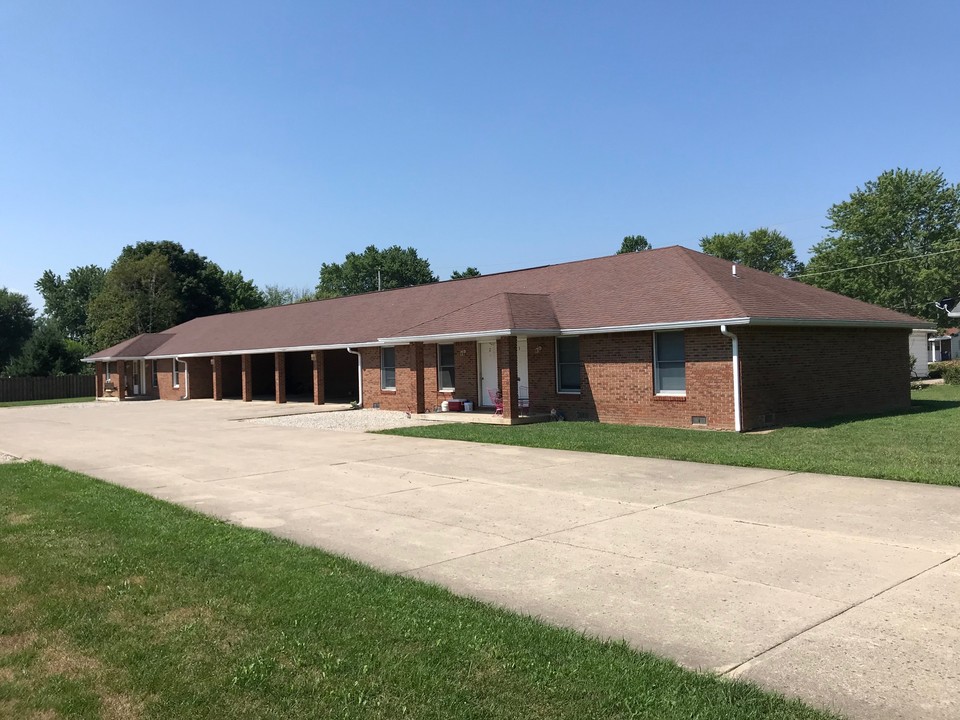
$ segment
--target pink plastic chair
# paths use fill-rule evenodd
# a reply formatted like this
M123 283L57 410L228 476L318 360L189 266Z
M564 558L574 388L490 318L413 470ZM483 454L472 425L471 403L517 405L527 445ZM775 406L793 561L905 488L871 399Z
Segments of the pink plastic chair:
M503 416L503 399L501 394L498 390L488 389L489 400L492 402L495 408L494 416Z

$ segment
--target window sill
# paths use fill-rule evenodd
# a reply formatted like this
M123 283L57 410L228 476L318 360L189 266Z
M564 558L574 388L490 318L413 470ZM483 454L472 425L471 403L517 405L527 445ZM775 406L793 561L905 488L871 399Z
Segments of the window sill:
M558 390L557 393L559 395L577 395L577 396L581 395L582 391L578 390Z
M382 387L380 392L387 393L396 393L396 388L394 387L386 388Z
M675 395L659 394L653 396L653 401L676 402L687 402L687 395Z
M437 392L440 393L450 394L454 394L457 390L454 388L439 388Z

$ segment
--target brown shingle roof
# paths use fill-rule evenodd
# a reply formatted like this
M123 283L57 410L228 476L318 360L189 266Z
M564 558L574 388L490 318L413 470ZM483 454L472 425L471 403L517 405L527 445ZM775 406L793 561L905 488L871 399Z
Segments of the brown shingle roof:
M198 318L163 332L166 341L142 355L155 357L298 348L340 347L379 343L381 339L493 333L511 330L576 331L685 324L717 325L719 321L782 323L872 325L924 327L929 324L909 316L800 283L741 266L733 276L730 262L677 246L342 298ZM90 359L122 357L114 351L124 347L124 358L131 348L121 344L93 355Z

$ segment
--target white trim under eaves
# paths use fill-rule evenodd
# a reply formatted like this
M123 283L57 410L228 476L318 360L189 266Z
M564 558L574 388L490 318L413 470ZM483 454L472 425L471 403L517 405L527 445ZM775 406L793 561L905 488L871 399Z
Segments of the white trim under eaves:
M155 355L149 354L142 356L129 356L93 357L83 358L82 361L90 363L123 360L152 359L171 359L177 357L181 358L204 357L220 357L250 354L263 354L279 352L296 352L320 350L331 350L361 347L372 347L381 346L381 342L352 343L331 345L317 345L271 348L257 348L215 352L207 351L192 353L164 354Z
M677 330L706 327L717 327L724 324L729 325L745 325L750 323L751 319L747 317L726 319L652 323L637 325L562 329L559 335L577 335L647 331Z
M751 317L746 324L762 326L796 326L866 328L917 329L923 329L936 327L933 323L918 323L910 320L896 321L845 320L839 319L801 319L766 317Z
M656 323L628 326L612 326L592 328L574 328L561 330L559 335L579 335L647 331L664 331L710 327L751 325L759 326L814 327L879 328L903 329L901 328L922 329L923 324L931 328L934 325L907 321L899 322L859 320L778 318L770 317L742 317L736 318L666 323Z
M545 336L556 335L562 331L556 328L550 329L505 329L474 332L451 333L415 336L407 336L379 338L380 343L389 345L408 344L415 342L431 342L465 340L481 340L491 338L510 336Z

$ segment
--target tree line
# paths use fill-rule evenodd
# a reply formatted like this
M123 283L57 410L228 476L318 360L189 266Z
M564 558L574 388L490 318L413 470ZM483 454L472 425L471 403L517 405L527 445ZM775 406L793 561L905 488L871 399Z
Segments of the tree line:
M85 370L80 358L141 333L156 332L197 317L438 282L428 260L412 248L367 246L361 253L349 252L341 263L322 263L316 288L258 287L239 271L225 271L211 260L172 241L146 241L124 247L108 269L90 265L73 268L63 277L47 269L35 285L45 305L39 318L25 296L0 287L0 370L7 375L68 374ZM827 210L827 237L813 246L808 264L798 261L792 241L777 230L766 228L713 234L700 239L702 252L943 324L949 320L933 303L942 298L960 295L960 185L950 185L939 170L930 172L897 169L885 172ZM643 235L625 236L617 253L643 252L653 247ZM477 277L480 271L472 266L452 274L451 279Z
M160 331L201 316L281 305L438 281L426 259L420 257L414 248L389 247L381 250L371 245L360 254L350 252L342 263L323 263L316 288L303 288L268 285L261 289L239 271L226 271L209 259L172 241L146 241L124 247L108 269L93 264L73 268L64 277L47 269L35 284L45 306L40 317L25 295L0 288L0 374L11 376L38 376L68 374L91 371L81 358L140 334ZM474 266L453 273L452 280L481 274Z

